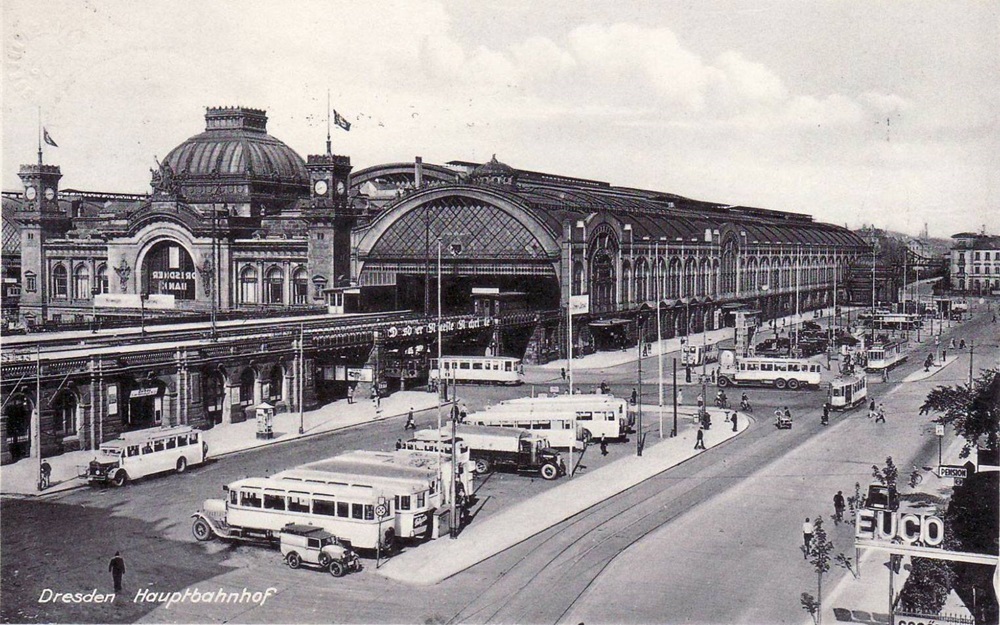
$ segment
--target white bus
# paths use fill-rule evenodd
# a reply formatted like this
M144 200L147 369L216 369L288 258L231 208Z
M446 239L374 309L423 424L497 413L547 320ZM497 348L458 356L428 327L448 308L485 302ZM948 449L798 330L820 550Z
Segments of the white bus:
M430 535L433 511L443 505L439 481L437 472L389 465L382 465L342 460L335 458L308 464L275 474L278 479L349 485L355 488L367 488L393 498L395 505L394 526L398 537L404 539L420 539Z
M555 448L574 449L583 449L583 427L577 423L574 431L574 417L564 413L558 416L541 412L535 412L514 406L495 406L485 411L471 414L464 420L465 424L528 430L537 435L546 439L549 446Z
M207 541L215 537L235 539L276 541L283 527L290 523L314 525L333 534L352 548L368 550L380 549L390 552L395 548L396 536L392 518L395 514L394 499L374 489L327 484L298 482L271 478L245 478L223 487L227 498L205 500L203 508L193 515L192 533L198 541Z
M127 481L141 478L148 475L170 471L183 473L188 467L204 463L208 457L208 448L202 437L202 432L189 426L177 426L122 433L120 438L100 444L98 456L88 464L87 478L90 483L110 483L122 487Z
M444 366L444 378L450 383L468 383L491 384L518 385L523 382L523 367L520 359L511 357L465 356L443 356L441 360ZM433 358L430 365L429 380L433 382L440 380L440 372L437 359Z
M794 390L804 386L818 386L821 381L821 365L805 359L754 357L739 357L729 350L723 350L720 359L718 382L719 387L756 384L772 386L777 389L789 389Z
M902 344L894 341L888 341L890 342L874 344L867 349L867 361L866 370L869 372L880 373L884 371L889 370L903 363L907 359L907 355L903 353L903 348Z
M450 506L452 499L451 490L452 459L450 454L427 451L416 451L403 448L394 452L359 450L346 452L329 460L334 461L345 461L418 470L437 481L437 475L441 475L444 481L440 488L441 496L440 506ZM459 500L467 493L471 493L473 489L472 477L473 465L469 462L467 446L459 445L465 448L465 462L459 457L458 470Z
M719 353L715 344L691 344L689 343L682 346L681 351L681 364L694 366L708 363L717 362L719 358Z
M865 402L867 398L867 384L865 375L849 375L847 376L840 376L831 381L830 398L830 405L833 410L848 410L856 406Z
M634 422L634 417L627 400L609 395L557 395L545 397L527 397L508 400L487 409L487 414L499 414L493 411L503 410L529 415L533 417L576 418L577 424L582 429L580 438L585 444L603 436L608 439L621 439L627 435Z

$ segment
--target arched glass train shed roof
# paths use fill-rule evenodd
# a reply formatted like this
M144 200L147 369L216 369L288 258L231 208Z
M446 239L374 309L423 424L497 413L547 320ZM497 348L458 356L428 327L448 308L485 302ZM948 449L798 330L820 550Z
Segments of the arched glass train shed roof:
M451 160L446 166L423 164L424 172L431 172L432 184L466 184L490 188L515 197L557 238L561 238L562 224L586 218L592 214L606 213L631 226L633 241L649 240L675 244L704 242L706 229L714 231L728 225L741 234L740 245L843 246L866 246L864 240L843 227L815 222L810 215L701 201L663 192L613 186L605 182L511 168L495 159L485 164ZM362 170L364 180L380 177L380 169L385 168L386 178L397 177L413 170L413 164L394 163Z

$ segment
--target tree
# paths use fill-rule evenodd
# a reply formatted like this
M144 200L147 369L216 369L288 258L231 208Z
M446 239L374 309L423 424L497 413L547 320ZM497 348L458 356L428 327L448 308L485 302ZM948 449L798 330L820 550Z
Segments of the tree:
M873 473L873 478L884 485L895 489L898 476L898 470L891 457L886 457L885 466L881 468L876 465L872 465Z
M957 550L978 553L997 555L1000 548L1000 514L997 495L1000 490L1000 472L982 472L972 474L959 486L955 486L945 517L946 534L953 532ZM955 562L951 565L956 575L953 588L966 605L975 606L976 623L997 623L1000 619L1000 611L994 591L992 579L994 566Z
M807 593L803 593L801 601L803 608L813 616L815 622L820 625L822 621L822 613L821 609L822 599L822 578L830 569L834 545L828 538L823 526L822 517L817 517L814 526L813 536L808 546L803 545L800 548L807 557L817 575L817 595L815 600Z
M997 449L1000 427L1000 376L997 369L984 370L971 384L952 386L939 386L931 390L920 410L920 414L941 413L933 422L954 427L956 433L967 440L960 455L964 458L968 457L973 449L980 445L990 449Z

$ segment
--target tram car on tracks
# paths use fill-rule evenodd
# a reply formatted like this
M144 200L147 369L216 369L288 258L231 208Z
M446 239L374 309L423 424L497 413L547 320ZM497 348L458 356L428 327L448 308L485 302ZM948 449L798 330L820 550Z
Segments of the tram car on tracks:
M903 345L895 341L888 341L880 343L876 343L867 349L867 362L866 371L873 373L880 373L892 369L906 361L907 357L903 352Z
M830 384L830 409L841 411L849 410L867 401L867 379L865 375L846 375L835 378Z

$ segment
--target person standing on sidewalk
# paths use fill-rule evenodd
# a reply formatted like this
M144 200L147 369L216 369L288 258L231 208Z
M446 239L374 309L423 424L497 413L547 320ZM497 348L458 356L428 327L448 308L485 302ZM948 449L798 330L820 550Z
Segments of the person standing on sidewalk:
M632 405L636 405L637 399L637 392L635 388L633 388L631 393L631 397L630 401Z
M403 445L401 439L397 439L396 443L395 444L395 448L397 451L402 449Z
M348 404L353 404L354 402L354 387L350 385L347 392L347 396Z
M804 559L808 559L808 551L813 537L814 525L807 516L802 526L803 542L803 551Z
M869 418L873 418L875 415L876 408L876 404L874 399L873 398L870 402L869 407Z
M682 406L683 402L683 394L682 389L678 388L677 393L677 404Z
M700 427L697 432L696 437L696 442L694 448L696 450L700 450L698 449L705 450L704 439L704 428Z
M600 447L601 455L604 456L608 455L607 446L606 435L602 434L600 442Z
M737 412L734 411L731 415L732 429L733 432L737 432Z
M124 559L121 556L119 551L116 551L115 555L109 562L108 571L112 574L115 593L120 593L122 590L122 580L126 570Z
M836 525L843 521L843 516L845 508L845 500L843 496L842 491L838 491L833 498L835 511L834 520Z

